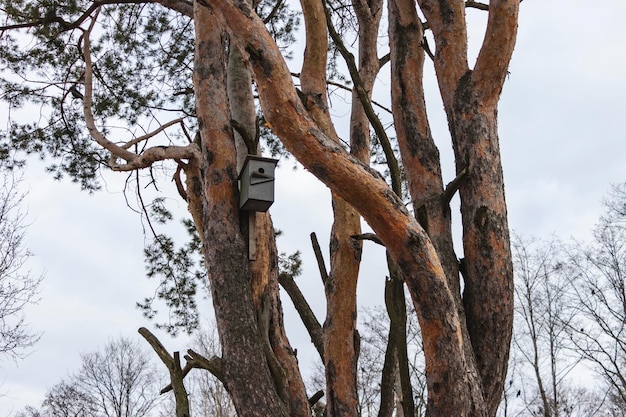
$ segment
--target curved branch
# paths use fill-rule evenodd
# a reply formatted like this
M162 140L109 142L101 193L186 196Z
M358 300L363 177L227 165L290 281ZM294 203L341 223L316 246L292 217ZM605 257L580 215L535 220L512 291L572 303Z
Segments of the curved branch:
M64 31L80 28L80 25L86 21L95 10L104 5L113 4L134 4L157 3L162 5L167 8L180 13L188 17L193 18L193 3L183 0L102 0L100 1L94 1L87 10L80 15L79 18L72 22L68 22L56 15L45 17L28 22L12 25L0 26L0 31L17 29L34 27L54 23L59 23Z
M300 316L301 319L310 336L312 341L323 362L324 360L324 355L323 332L322 327L317 319L310 306L291 275L285 274L279 274L279 283L288 294Z
M359 240L369 240L380 245L385 246L384 244L376 234L372 233L362 233L364 234L350 236L352 239Z
M468 168L466 165L461 171L451 182L447 184L442 194L441 199L442 204L449 205L456 192L458 191L461 183L466 177L468 172Z
M394 153L389 139L382 123L374 111L371 101L362 81L355 61L354 55L349 52L338 33L334 27L329 10L324 1L324 11L329 33L339 51L347 64L349 72L354 83L357 94L370 123L379 140L389 167L393 191L398 195L402 194L401 175L398 161Z
M210 7L224 26L229 28L233 36L232 40L248 53L251 66L255 73L262 109L268 121L287 149L310 171L340 197L358 209L367 222L386 245L407 284L417 311L423 333L424 350L429 371L429 395L437 399L428 406L432 415L451 415L470 414L469 389L480 383L475 372L469 372L464 353L464 341L454 297L449 287L437 253L427 235L399 198L379 174L347 153L313 121L299 99L288 68L277 46L257 16L245 14L229 0L210 0Z
M482 3L474 1L468 0L465 2L465 6L468 8L473 8L481 10L488 11L489 9L489 5L487 4Z
M167 128L175 124L180 123L182 124L183 118L177 118L166 123L160 126L155 130L144 135L138 137L122 145L122 149L128 149L132 146L141 142L149 139L153 137Z
M172 159L189 159L201 157L199 147L195 144L190 144L186 146L160 146L149 148L139 155L127 150L128 147L154 136L173 124L182 121L180 119L167 123L156 130L140 137L122 146L118 145L111 141L97 128L92 110L93 100L93 64L91 54L90 35L95 25L98 13L97 11L88 29L84 31L83 44L83 53L85 62L84 81L85 89L83 103L83 110L88 131L91 136L98 144L111 153L112 157L109 164L112 169L118 171L130 171L151 166L154 162ZM115 161L119 158L125 160L127 164L119 164Z
M190 144L185 146L158 146L149 148L124 164L119 164L113 163L110 167L115 171L125 172L150 167L156 162L170 160L195 159L199 159L201 152L197 144Z
M189 349L185 358L189 364L193 367L207 370L222 382L224 382L224 378L222 366L221 358L214 356L210 359L208 359L201 355L191 349Z

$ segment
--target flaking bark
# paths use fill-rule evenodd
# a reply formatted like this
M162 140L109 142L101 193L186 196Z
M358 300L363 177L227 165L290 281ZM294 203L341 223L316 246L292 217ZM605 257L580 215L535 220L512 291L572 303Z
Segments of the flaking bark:
M246 17L225 0L213 1L227 25L235 30L237 38L256 54L251 59L257 79L261 101L264 113L289 150L311 171L346 200L359 207L360 211L387 247L398 265L409 288L417 310L424 333L424 340L429 375L432 382L433 400L430 415L469 414L470 402L467 395L468 385L458 314L435 250L421 227L410 215L401 202L377 174L347 154L316 125L301 104L291 80L290 72L284 64L274 43L262 29L260 19Z
M473 80L467 66L466 39L463 1L419 1L434 33L436 46L435 64L457 154L458 173L468 167L467 182L460 186L464 223L470 221L475 226L465 225L466 257L473 249L491 251L492 255L468 268L486 267L482 271L482 281L468 273L465 300L468 316L469 330L481 377L474 372L466 354L467 343L459 310L458 296L452 287L435 247L423 228L404 208L401 202L378 175L345 153L333 140L333 136L313 118L297 96L288 71L276 46L254 16L243 14L227 0L212 0L212 5L246 51L256 75L260 100L266 119L296 158L345 201L356 206L386 246L401 272L410 292L422 330L428 379L429 399L427 416L461 415L466 416L493 415L506 369L511 314L509 306L510 258L508 254L508 236L498 151L494 104L501 89L501 65L496 66L495 77L485 77L482 70L479 79ZM512 50L510 31L492 31L487 33L502 33L500 45L492 40L484 44L500 50L508 64L507 50ZM500 11L509 24L519 5L517 1L494 2L494 13ZM478 334L487 335L493 343L490 349L476 338ZM482 310L476 307L485 296L490 298ZM473 113L464 107L470 104L475 107ZM503 317L494 317L497 310Z
M195 2L196 51L194 73L194 90L203 92L196 95L196 101L203 159L204 219L204 248L220 340L222 345L222 368L225 385L230 394L238 414L242 416L288 416L288 411L278 394L264 354L263 344L254 308L245 240L241 233L238 214L237 171L236 151L231 128L226 87L226 55L227 37L222 27L207 8Z

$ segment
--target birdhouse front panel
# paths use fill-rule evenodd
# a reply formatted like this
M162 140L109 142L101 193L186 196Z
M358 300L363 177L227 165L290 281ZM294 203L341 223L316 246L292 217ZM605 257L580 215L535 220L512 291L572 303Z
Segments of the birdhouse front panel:
M275 168L278 160L250 155L248 155L239 177L240 183L240 209L250 211L256 211L263 212L267 211L274 201L274 182Z

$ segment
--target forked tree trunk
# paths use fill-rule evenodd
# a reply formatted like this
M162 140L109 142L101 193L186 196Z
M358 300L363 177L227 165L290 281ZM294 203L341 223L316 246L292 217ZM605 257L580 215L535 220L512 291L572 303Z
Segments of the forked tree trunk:
M196 91L203 92L196 95L197 108L203 158L204 220L204 247L218 329L222 346L223 374L226 387L240 416L290 416L289 395L279 389L281 377L270 370L268 355L268 334L259 328L259 308L255 308L247 245L242 233L239 217L237 183L237 154L231 125L226 84L226 54L229 44L228 36L207 8L196 4L194 17L196 32L196 53L194 73L194 84ZM258 292L264 280L269 285L271 271L257 271L255 288ZM270 227L268 222L263 222L263 232ZM305 416L306 412L299 411L292 414ZM303 390L297 394L306 399ZM271 254L264 257L269 261Z
M208 9L197 4L195 8L196 46L196 59L194 71L195 90L203 93L196 96L203 157L204 221L203 240L218 328L222 345L224 382L240 416L286 415L308 417L310 413L306 393L294 353L285 335L279 296L276 242L271 218L268 213L239 212L238 203L237 178L246 154L255 152L255 146L251 146L250 139L254 138L256 123L250 76L238 49L229 43L229 38L217 23ZM249 259L248 240L250 236L257 241L254 259ZM233 132L230 121L233 117L240 132ZM249 216L254 216L255 222L248 222ZM254 227L253 233L249 236L249 227Z
M420 58L409 58L408 51L420 50L420 23L403 20L416 18L413 6L399 1L390 6L392 47L396 67L404 65L406 72L396 73L394 84L395 100L405 100L404 110L411 117L395 121L406 132L400 141L402 154L420 222L416 221L380 176L341 149L336 143L333 127L323 110L324 97L307 96L303 79L304 104L297 94L282 56L257 16L225 0L211 0L210 4L222 24L231 30L238 45L247 53L254 72L265 117L291 153L338 196L358 210L385 244L408 287L422 330L428 385L427 416L494 416L499 401L506 372L512 320L512 273L497 133L496 107L514 44L519 0L491 1L485 39L473 72L468 68L464 2L452 0L417 0L435 37L435 67L453 139L463 214L465 291L462 304L456 263L449 239L448 193L443 190L436 155L425 118L421 86L411 93L410 88L421 77ZM328 365L336 358L327 359Z

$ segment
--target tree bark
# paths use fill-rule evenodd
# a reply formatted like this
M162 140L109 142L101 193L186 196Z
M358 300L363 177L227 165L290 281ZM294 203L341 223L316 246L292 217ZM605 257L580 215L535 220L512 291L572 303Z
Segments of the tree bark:
M467 169L468 180L460 186L464 226L464 241L467 269L464 299L468 315L468 327L479 370L478 376L465 356L466 343L456 297L431 239L378 175L343 151L310 115L297 96L287 68L275 44L264 30L260 20L226 0L212 0L211 4L249 56L257 81L261 103L266 118L285 145L300 162L339 196L359 210L386 246L406 282L418 315L422 331L428 377L429 399L427 414L431 416L457 415L472 416L494 415L500 397L508 356L512 311L510 254L497 139L495 106L506 71L514 37L518 1L499 1L492 4L484 48L495 48L505 63L495 62L491 76L488 63L494 55L481 50L474 78L467 68L466 39L463 1L419 1L434 31L437 48L435 64L457 154L458 174ZM505 22L505 29L498 22L497 15ZM501 34L499 42L493 34Z
M239 48L233 45L229 48L228 65L227 86L232 122L241 128L244 132L234 131L235 144L237 152L237 173L241 172L243 165L248 154L257 154L256 149L257 145L254 141L256 134L256 120L257 120L252 89L252 79L250 71L246 66L244 60L243 55Z
M325 290L327 305L327 313L323 328L323 346L326 383L326 412L328 417L358 416L357 377L358 345L356 327L357 304L356 299L356 291L361 255L361 243L351 239L351 235L360 234L360 218L356 210L341 198L333 194L332 201L334 220L331 232L330 245L330 272L325 282ZM335 131L328 109L326 93L326 81L327 31L323 3L317 0L302 0L307 36L303 69L301 73L302 90L305 105L313 118L325 134L338 143L339 139Z
M181 368L179 352L175 352L172 357L169 353L157 338L147 329L143 327L138 330L157 354L168 370L170 375L171 387L173 391L175 399L175 403L176 417L190 417L190 411L188 394L184 385L184 381L185 374Z
M467 371L459 320L454 301L435 250L427 235L379 175L350 156L318 127L300 102L290 78L290 73L271 38L262 28L262 22L253 16L247 16L226 0L213 0L213 4L249 54L252 66L257 78L261 102L266 117L289 150L313 173L345 200L357 206L362 214L388 248L409 287L422 326L429 379L429 392L430 398L429 415L470 415L469 385L478 383Z
M226 53L228 45L228 37L222 27L208 8L195 2L194 14L196 37L196 51L194 71L194 90L202 93L196 94L196 101L203 159L204 219L204 249L222 352L223 378L239 416L287 416L288 412L277 391L264 354L263 341L260 333L254 308L246 244L241 232L238 213L237 170L237 157L231 126L226 85Z

